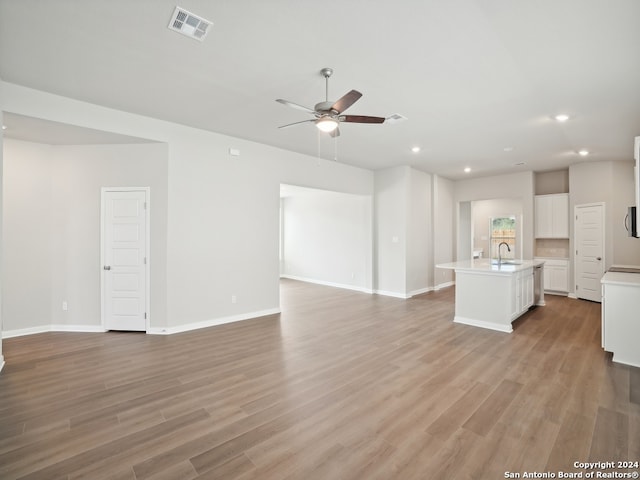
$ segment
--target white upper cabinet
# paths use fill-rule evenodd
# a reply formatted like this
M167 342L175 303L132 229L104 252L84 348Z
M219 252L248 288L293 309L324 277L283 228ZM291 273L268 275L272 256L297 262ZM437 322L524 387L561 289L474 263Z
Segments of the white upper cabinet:
M535 196L535 234L536 238L569 238L569 194L564 193L562 194L540 195Z

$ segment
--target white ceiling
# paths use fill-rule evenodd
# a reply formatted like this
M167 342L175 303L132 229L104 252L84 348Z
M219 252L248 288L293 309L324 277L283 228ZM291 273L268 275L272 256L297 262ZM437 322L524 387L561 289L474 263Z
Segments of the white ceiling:
M640 134L640 0L351 0L302 1L298 0L180 0L180 6L215 23L203 44L166 28L177 3L169 0L0 0L0 76L3 80L97 104L222 133L312 155L372 169L406 164L453 179L464 177L463 168L469 166L477 176L524 170L554 170L585 160L575 152L583 147L591 151L588 160L631 160L633 137ZM365 94L347 113L380 116L398 113L409 119L399 124L343 125L338 141L319 135L312 123L281 130L279 126L311 117L273 101L279 97L310 107L324 99L324 80L318 71L325 66L336 70L330 81L330 98L336 99L353 88ZM562 111L573 117L562 125L551 118ZM417 155L411 152L413 145L423 148Z

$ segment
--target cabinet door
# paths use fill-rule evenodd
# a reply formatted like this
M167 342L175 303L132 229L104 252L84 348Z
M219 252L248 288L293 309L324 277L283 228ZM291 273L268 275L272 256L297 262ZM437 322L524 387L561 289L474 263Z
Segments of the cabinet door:
M535 207L534 217L535 223L535 238L569 238L569 194L552 194L550 195L542 195L534 197Z
M568 292L568 266L556 266L553 271L552 285L552 289L563 292Z
M551 229L553 237L560 238L569 238L569 198L568 194L562 194L552 196L552 204Z
M548 238L552 237L552 214L553 208L552 201L552 197L547 195L543 196L536 196L534 201L535 213L534 211L535 225L535 236L538 238Z
M533 269L529 269L518 272L515 276L516 307L517 315L519 315L527 311L529 307L533 304Z
M521 302L520 287L521 282L518 274L512 276L510 280L511 284L511 291L509 296L511 301L510 316L513 319L519 315Z
M529 269L522 273L524 273L523 283L524 287L523 292L524 301L523 310L527 309L533 305L534 289L534 283L533 270Z
M549 291L568 292L568 266L565 261L563 264L558 264L550 262L546 262L544 270L544 281L543 283L545 291Z

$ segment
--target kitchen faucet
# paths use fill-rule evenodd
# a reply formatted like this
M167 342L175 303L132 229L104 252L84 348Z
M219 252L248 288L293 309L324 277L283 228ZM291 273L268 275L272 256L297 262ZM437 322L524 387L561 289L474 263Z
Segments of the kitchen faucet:
M501 264L502 260L501 251L501 246L504 245L507 247L508 252L510 252L511 251L509 246L508 243L503 241L498 246L498 264Z

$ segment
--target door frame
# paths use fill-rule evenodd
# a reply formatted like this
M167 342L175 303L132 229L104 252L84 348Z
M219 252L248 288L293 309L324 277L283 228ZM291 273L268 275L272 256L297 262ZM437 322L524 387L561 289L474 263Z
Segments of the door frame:
M578 235L577 220L578 208L601 206L601 216L602 234L601 241L603 274L606 270L606 202L593 202L589 203L574 205L573 214L573 245L572 249L573 269L573 286L572 284L573 295L569 294L570 298L582 298L577 295L576 288L578 277L578 265L576 252Z
M150 277L151 263L150 240L151 235L150 224L150 214L151 208L150 191L150 187L101 187L100 233L100 263L99 267L100 273L101 322L102 329L106 331L105 312L105 271L102 269L105 264L105 235L104 228L105 224L106 200L106 194L109 192L144 192L146 205L145 222L145 229L146 233L145 238L146 261L145 276L145 310L146 314L145 325L145 333L148 333L150 329L151 313L150 304Z

